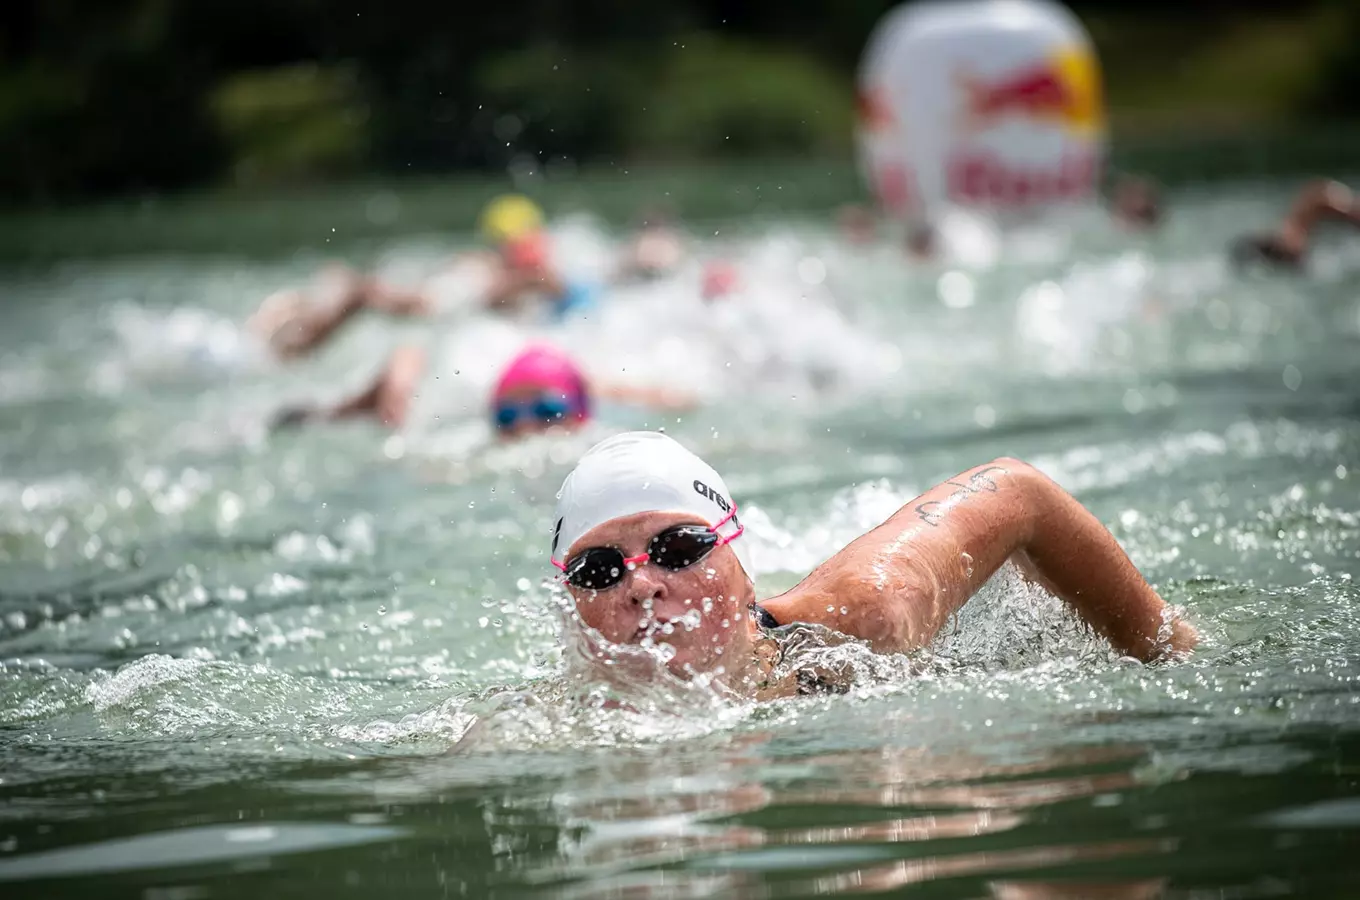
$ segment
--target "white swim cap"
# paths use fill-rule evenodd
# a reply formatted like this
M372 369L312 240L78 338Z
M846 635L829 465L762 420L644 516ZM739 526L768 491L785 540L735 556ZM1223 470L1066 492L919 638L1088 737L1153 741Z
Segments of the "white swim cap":
M718 531L729 538L741 527L735 514L734 502L720 474L669 436L654 432L628 432L604 440L590 449L567 477L559 493L551 557L558 561L581 536L606 521L642 512L669 511L692 513L713 525L727 519ZM749 579L752 572L748 540L736 540L730 544Z

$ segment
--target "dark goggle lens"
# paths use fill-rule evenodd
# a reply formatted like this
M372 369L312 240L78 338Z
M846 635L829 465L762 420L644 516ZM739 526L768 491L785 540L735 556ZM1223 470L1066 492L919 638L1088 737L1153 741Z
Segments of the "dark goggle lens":
M531 403L522 405L510 403L500 404L495 411L495 419L497 427L502 430L512 428L522 416L530 415L544 423L550 424L560 421L573 411L573 407L566 399L559 396L546 395Z
M625 568L624 557L620 551L614 548L592 548L577 555L567 566L565 577L569 584L582 589L593 590L605 590L619 583L622 579Z
M534 404L533 410L536 417L545 422L555 422L564 418L571 410L570 404L564 399L560 397L543 397Z
M704 558L717 544L719 537L709 529L696 526L678 526L661 533L654 538L649 547L649 557L651 561L671 571L678 571L695 564Z
M718 544L719 536L703 526L681 525L664 531L653 538L648 547L648 559L670 571L679 571L697 563L710 553ZM622 552L615 548L599 547L583 551L567 564L565 575L567 582L578 588L597 591L609 589L622 581L626 566Z

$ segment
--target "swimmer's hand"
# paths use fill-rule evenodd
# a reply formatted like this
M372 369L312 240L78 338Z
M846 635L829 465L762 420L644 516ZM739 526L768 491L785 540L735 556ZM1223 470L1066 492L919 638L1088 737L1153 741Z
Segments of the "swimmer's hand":
M1280 236L1275 234L1261 234L1241 236L1231 244L1229 252L1232 262L1239 267L1258 262L1262 262L1284 267L1296 268L1301 266L1303 254L1299 249L1291 245Z
M426 317L433 316L435 312L435 304L429 296L417 290L408 290L370 282L364 296L365 307L370 310L395 317Z
M296 428L317 420L328 418L325 412L315 407L299 405L282 409L276 412L269 420L268 429L271 433Z

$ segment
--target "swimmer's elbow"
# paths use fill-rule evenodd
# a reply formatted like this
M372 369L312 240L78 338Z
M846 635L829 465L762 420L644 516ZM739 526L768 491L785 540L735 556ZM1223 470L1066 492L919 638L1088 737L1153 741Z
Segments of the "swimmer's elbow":
M1001 469L1011 478L1015 479L1024 485L1042 477L1038 470L1026 462L1014 457L1002 456L992 461L989 466Z

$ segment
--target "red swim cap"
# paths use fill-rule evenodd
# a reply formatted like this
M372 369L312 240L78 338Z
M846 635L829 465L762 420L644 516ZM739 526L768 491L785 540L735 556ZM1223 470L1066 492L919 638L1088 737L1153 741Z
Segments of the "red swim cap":
M704 300L711 301L731 293L738 288L740 278L736 267L724 260L710 261L705 267L703 273L701 293Z
M501 254L507 265L517 269L537 269L546 267L549 263L550 249L547 235L540 231L536 231L505 241L501 247Z

